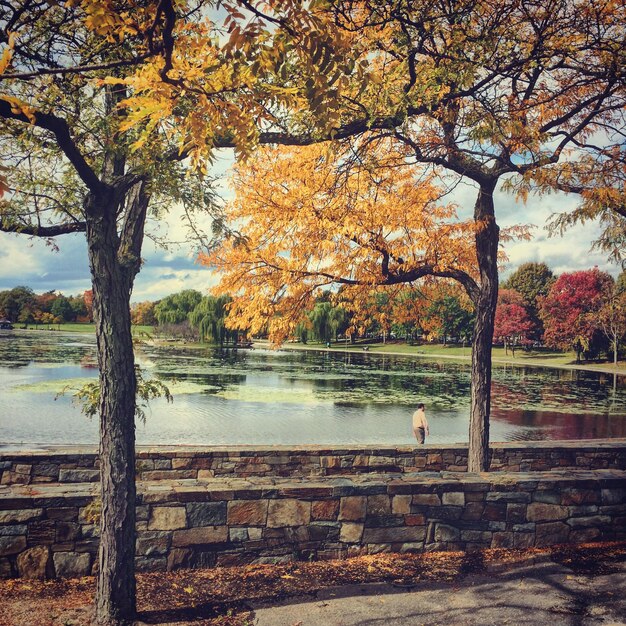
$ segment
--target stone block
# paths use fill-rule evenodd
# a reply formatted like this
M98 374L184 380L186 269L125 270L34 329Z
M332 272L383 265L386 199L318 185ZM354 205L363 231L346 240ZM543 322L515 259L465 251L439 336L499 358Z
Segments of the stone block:
M150 557L167 555L171 538L171 533L164 531L148 531L138 533L136 540L136 553L140 556Z
M464 492L447 492L442 494L442 505L465 506L465 496Z
M140 556L136 556L135 561L135 567L136 571L141 572L153 572L166 570L165 569L167 565L167 561L165 557L155 557L153 558Z
M607 516L595 515L597 516L581 517L571 518L566 521L568 525L574 528L585 528L600 527L610 525L612 520L611 517Z
M533 547L535 541L535 537L534 533L524 532L520 533L514 533L513 537L514 543L514 548L520 549L524 549L528 548Z
M342 521L361 521L365 518L366 514L367 498L364 496L346 496L341 498L340 504L339 515L338 519Z
M36 509L25 509L0 511L0 524L22 523L41 518L43 514L43 509L38 508Z
M337 519L339 508L339 500L333 499L335 500L321 500L312 502L311 507L311 520L324 520L333 521Z
M154 471L145 471L142 478L145 481L180 480L189 479L193 479L197 477L197 470L156 470Z
M26 535L28 529L27 525L23 524L16 524L18 525L0 526L0 536L7 536Z
M154 459L137 459L135 467L137 472L139 473L147 471L151 471L154 470Z
M419 526L413 526L409 527L370 528L364 529L362 542L366 544L380 544L403 543L407 543L423 541L426 535L426 528Z
M481 543L488 547L491 544L492 534L491 532L476 530L461 530L461 534L460 537L461 541L469 542L474 543Z
M167 562L166 566L168 571L189 567L190 560L191 556L191 550L187 549L181 549L175 548L170 551L167 558Z
M63 521L72 521L77 519L78 513L78 507L53 507L46 509L46 515L47 519L51 519Z
M492 537L491 548L511 548L515 547L515 532L494 532Z
M335 541L339 540L341 523L332 521L319 521L315 523L311 523L308 527L309 533L309 541Z
M550 504L557 504L557 505L561 503L561 495L559 492L548 490L538 490L534 492L532 499L534 503L535 502Z
M11 565L11 561L7 558L0 558L0 579L11 578L14 574L13 569Z
M26 547L26 538L21 535L17 536L0 536L0 557L21 553Z
M574 529L570 532L569 539L570 543L582 543L594 541L599 539L601 535L600 529L593 527L590 528Z
M219 543L226 543L228 540L228 526L214 526L212 527L202 527L185 530L180 530L174 531L172 538L172 545L175 547L185 547L197 545L201 545Z
M496 491L487 493L485 499L488 502L524 503L529 503L531 499L530 493L520 492L500 492Z
M436 523L434 531L434 538L435 542L447 543L448 542L458 541L460 538L460 529L444 524Z
M601 499L600 494L597 490L572 488L564 488L561 493L561 504L565 506L589 504L599 504Z
M437 506L441 505L440 497L436 494L415 494L412 498L412 505L433 506Z
M507 504L503 502L501 503L491 502L487 502L484 507L482 518L488 521L505 521L507 513Z
M57 577L77 577L86 576L91 573L91 557L89 553L63 552L58 552L53 555L54 568Z
M464 507L461 515L461 519L465 521L477 521L481 520L483 516L484 506L483 502L469 502Z
M368 543L366 546L367 550L367 554L377 554L388 553L392 552L392 548L391 544L374 544ZM336 557L329 557L332 558L338 558Z
M2 474L1 485L24 484L28 484L30 481L30 476L27 474L23 474L12 471L4 471Z
M50 578L53 574L53 567L50 550L48 546L37 546L28 549L20 553L17 558L17 565L19 576L23 578L32 579L45 579Z
M55 463L49 463L46 462L42 463L38 463L35 465L32 473L36 476L57 479L58 481L59 470L60 472L59 465Z
M61 469L59 472L59 483L84 483L97 482L99 479L99 470L95 469Z
M183 457L181 458L173 458L171 461L171 465L172 469L176 470L181 469L189 469L194 467L194 459L191 457Z
M343 543L359 543L363 535L363 523L346 522L342 522L339 539Z
M148 525L148 530L174 530L186 528L186 511L185 507L176 507L156 506L151 509Z
M228 524L232 526L262 526L266 524L268 507L268 500L238 500L228 502L227 511L227 516Z
M609 489L601 489L601 496L602 504L605 505L620 504L626 501L626 488L613 488Z
M295 526L302 526L308 524L311 518L311 503L293 499L281 499L277 500L271 500L268 507L267 524L267 528L277 528Z
M392 498L392 513L395 515L407 515L411 513L410 509L412 501L412 496L408 495L397 495Z
M189 527L211 526L217 526L226 524L227 510L227 504L224 500L220 502L191 502L186 504L187 518Z
M543 547L561 543L565 543L568 541L570 529L568 525L562 522L553 522L551 523L538 523L536 526L536 539L535 543L536 547Z
M78 537L80 533L80 527L77 523L60 521L56 523L56 527L55 542L58 543L74 541Z
M243 542L248 540L248 532L246 528L229 528L229 538L230 542L239 543Z
M567 519L569 511L567 507L559 505L540 502L532 502L527 509L527 519L532 522L562 520Z
M506 511L506 521L510 523L523 523L527 522L526 515L527 508L525 504L512 503L508 503Z
M200 480L209 480L213 478L214 478L215 474L214 470L206 469L200 469L198 470L197 479Z
M56 534L56 526L54 521L50 520L41 521L31 522L28 528L27 539L28 537L28 544L32 546L37 545L51 545L55 542Z
M390 496L381 494L382 495L373 495L367 497L367 516L380 516L389 515L391 512Z

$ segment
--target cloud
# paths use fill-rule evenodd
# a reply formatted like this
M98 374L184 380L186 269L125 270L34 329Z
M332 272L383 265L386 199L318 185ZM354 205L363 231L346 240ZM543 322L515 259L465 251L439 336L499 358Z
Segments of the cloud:
M595 265L615 275L620 270L608 262L603 254L590 252L591 243L599 235L599 227L592 223L570 229L561 237L548 237L545 226L551 214L571 210L576 204L576 197L563 194L555 194L541 197L531 196L526 204L515 201L515 197L498 190L494 197L497 221L502 228L518 224L532 224L536 226L533 239L527 242L507 242L504 249L510 259L502 273L504 278L523 262L544 262L556 273L586 269ZM58 252L36 239L0 233L0 290L9 289L17 285L28 285L37 292L57 290L67 294L77 294L91 287L84 234L70 235L57 238ZM196 264L198 246L192 241L181 207L173 207L167 216L157 222L153 220L148 224L147 231L156 231L159 236L174 243L164 249L147 237L143 247L143 266L136 280L132 301L155 300L184 289L196 289L203 293L218 282L218 276L208 268ZM448 200L456 202L460 219L471 218L478 188L470 182L463 182L455 187ZM210 233L211 222L208 216L198 216L198 225L205 232ZM217 167L225 172L232 163L232 158L224 158ZM223 197L230 197L232 193L223 181L221 191Z

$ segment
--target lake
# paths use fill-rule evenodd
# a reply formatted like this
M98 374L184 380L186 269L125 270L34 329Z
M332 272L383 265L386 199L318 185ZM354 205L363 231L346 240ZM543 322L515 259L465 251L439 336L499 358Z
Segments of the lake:
M417 402L425 402L431 427L430 443L466 442L469 418L470 363L412 357L328 351L264 350L223 350L202 347L185 348L173 345L164 347L144 346L137 348L137 360L148 376L158 377L170 387L175 401L169 405L163 398L151 402L145 422L137 424L137 442L143 444L412 444L411 416ZM94 336L46 331L18 331L0 337L0 444L70 444L97 443L98 420L86 418L72 402L71 390L96 377ZM491 441L579 439L626 436L626 380L602 373L532 367L493 366Z

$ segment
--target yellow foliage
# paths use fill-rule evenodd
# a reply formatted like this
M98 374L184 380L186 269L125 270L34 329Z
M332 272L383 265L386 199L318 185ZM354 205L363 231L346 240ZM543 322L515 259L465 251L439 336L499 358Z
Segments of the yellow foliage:
M237 196L227 209L227 220L238 233L226 239L218 249L200 259L202 263L221 273L221 281L215 292L232 294L229 323L234 327L249 328L254 334L267 327L273 340L280 342L292 332L320 289L341 286L341 300L350 300L353 311L365 310L373 287L382 286L393 289L428 274L446 276L452 270L474 273L476 263L473 243L474 231L472 223L457 220L454 206L440 202L441 190L433 184L431 176L404 162L404 155L388 140L365 152L353 163L351 150L330 144L323 144L305 148L261 149L244 165L238 166L233 182Z

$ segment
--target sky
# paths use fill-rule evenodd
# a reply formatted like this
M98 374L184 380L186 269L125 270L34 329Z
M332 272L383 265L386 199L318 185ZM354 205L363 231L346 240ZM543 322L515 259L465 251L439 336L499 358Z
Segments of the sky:
M497 220L501 228L518 224L534 224L532 241L506 243L504 249L509 259L500 274L503 279L524 262L545 262L555 274L598 267L616 276L621 269L608 262L605 254L590 252L591 244L599 232L597 224L574 227L563 236L549 237L545 227L551 214L572 209L576 203L575 196L556 194L540 197L531 197L525 205L516 201L511 195L498 191L495 199ZM56 239L57 250L41 241L20 235L0 233L0 291L22 285L30 287L37 293L53 290L69 295L79 294L91 287L84 234L66 235ZM211 270L196 263L197 251L188 243L180 212L172 211L166 221L157 225L159 235L178 242L165 249L157 247L148 237L144 244L142 269L136 280L131 302L154 301L184 289L195 289L204 294L220 279ZM458 204L460 217L471 216L476 190L469 185L459 185L454 192L454 201ZM223 183L222 195L226 197L230 194L226 178ZM226 172L229 164L224 159L219 169ZM146 228L154 231L155 223Z

